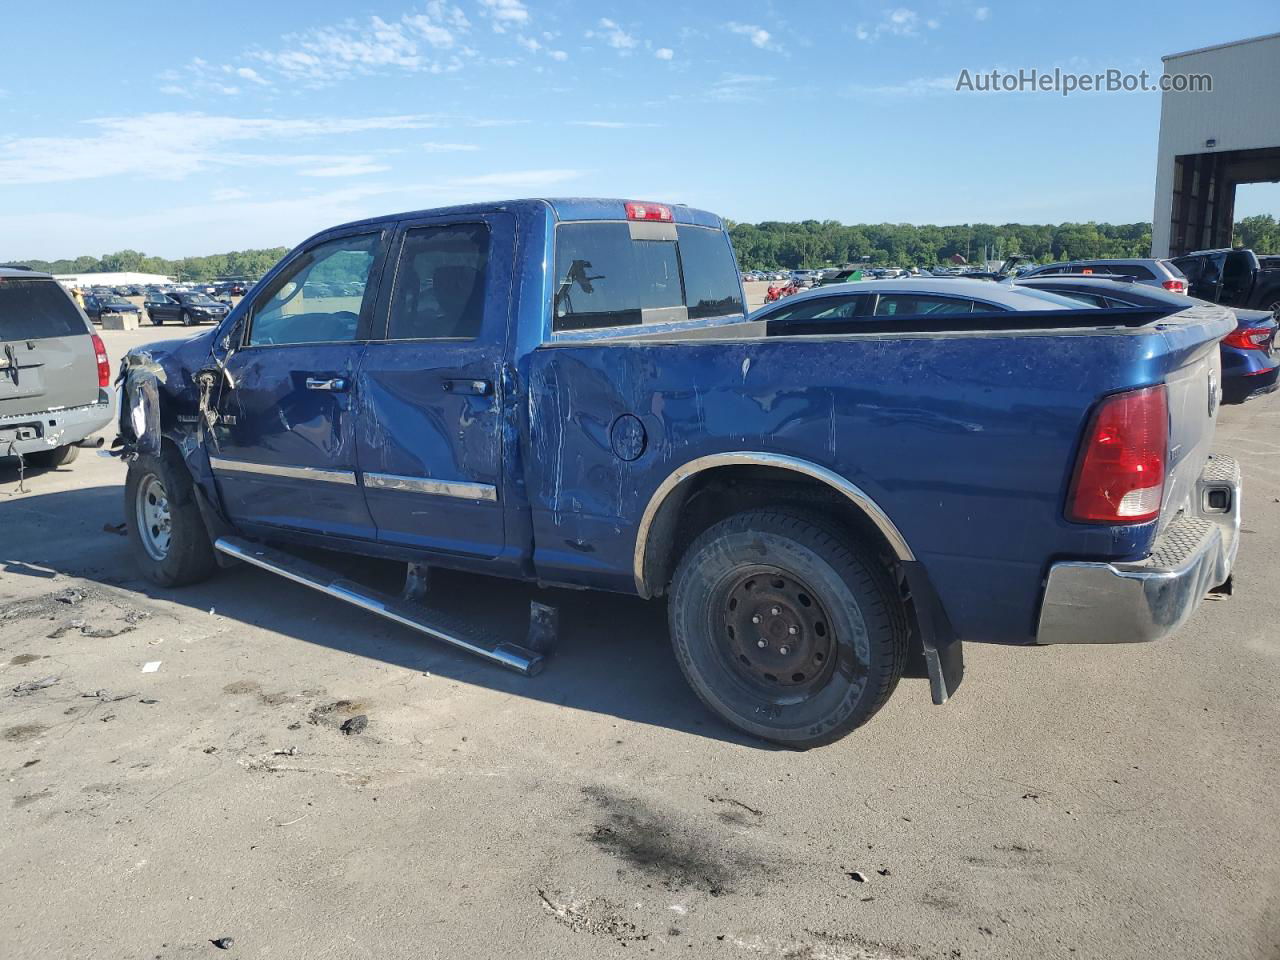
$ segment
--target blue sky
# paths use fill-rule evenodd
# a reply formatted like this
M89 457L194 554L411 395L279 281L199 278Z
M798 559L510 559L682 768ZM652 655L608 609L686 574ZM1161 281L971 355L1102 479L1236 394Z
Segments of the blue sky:
M0 69L0 257L59 257L132 248L169 257L296 242L321 227L363 216L477 200L536 195L604 195L690 203L738 220L829 218L849 222L1132 222L1151 218L1160 94L978 94L953 91L960 69L1160 70L1163 54L1280 30L1276 0L1202 5L1171 0L1161 5L944 0L696 3L535 0L308 2L129 0L17 7L7 12L5 53ZM1236 213L1280 212L1280 186L1242 188Z

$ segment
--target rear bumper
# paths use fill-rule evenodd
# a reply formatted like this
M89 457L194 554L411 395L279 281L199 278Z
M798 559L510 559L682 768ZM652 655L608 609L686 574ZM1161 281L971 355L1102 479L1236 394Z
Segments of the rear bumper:
M0 456L27 455L77 443L109 424L112 419L112 405L107 391L99 389L99 401L93 404L6 417L0 417Z
M1233 458L1211 456L1197 483L1194 504L1163 531L1150 556L1143 561L1128 563L1070 561L1053 564L1047 579L1036 639L1039 644L1141 642L1161 639L1175 632L1210 590L1228 582L1237 552L1240 526L1241 474Z

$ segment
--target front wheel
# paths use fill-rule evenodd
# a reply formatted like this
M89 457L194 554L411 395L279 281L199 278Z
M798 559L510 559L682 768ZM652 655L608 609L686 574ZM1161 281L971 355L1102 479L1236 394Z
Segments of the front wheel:
M194 583L208 578L215 570L216 562L205 524L197 506L192 480L186 468L172 448L166 447L160 455L139 455L129 466L125 487L125 517L132 548L140 570L147 579L161 586L171 587Z
M194 318L186 311L181 312L181 323L185 326L190 326L195 323Z
M162 317L149 311L144 311L144 316L154 325L160 325L164 322Z
M798 750L833 743L870 719L888 701L904 670L909 634L905 610L887 570L874 557L817 517L800 511L762 510L742 513L715 524L696 539L683 556L672 583L668 614L673 646L686 678L702 701L733 726L748 733Z

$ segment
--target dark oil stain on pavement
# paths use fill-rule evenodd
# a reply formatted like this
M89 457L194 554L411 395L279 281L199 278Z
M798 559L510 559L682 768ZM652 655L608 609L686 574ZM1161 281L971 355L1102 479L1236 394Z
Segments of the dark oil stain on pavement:
M625 796L604 787L585 787L582 792L600 812L596 822L584 837L590 844L619 859L664 888L673 891L691 888L717 896L738 892L739 884L761 885L779 866L744 845L739 837L719 835L697 824L684 821L655 810L639 798Z
M47 731L48 727L38 724L25 724L8 727L0 736L7 742L24 742L35 739Z

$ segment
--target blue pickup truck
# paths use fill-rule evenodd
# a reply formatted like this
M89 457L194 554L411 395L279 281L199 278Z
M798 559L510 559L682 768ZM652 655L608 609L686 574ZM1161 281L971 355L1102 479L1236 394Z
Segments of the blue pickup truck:
M909 662L924 663L938 704L961 682L963 641L1020 644L1157 640L1174 631L1209 591L1228 587L1239 530L1240 474L1233 460L1211 455L1220 378L1218 341L1236 326L1228 310L1187 300L1186 307L1095 309L1050 294L941 278L853 284L857 307L749 318L730 240L719 217L687 206L567 198L462 206L364 220L319 233L292 251L213 330L133 350L122 364L119 453L128 460L125 511L135 555L144 574L162 586L195 582L238 558L531 674L552 631L531 629L529 638L491 638L424 604L431 566L666 599L674 652L691 686L713 711L742 730L798 749L830 742L867 721L889 698ZM405 594L384 595L313 563L314 547L405 563Z

